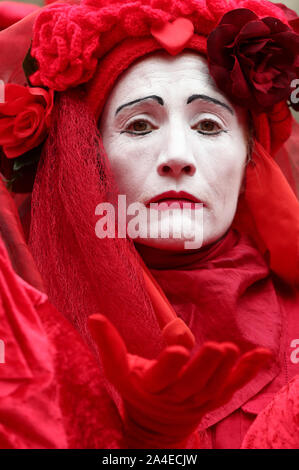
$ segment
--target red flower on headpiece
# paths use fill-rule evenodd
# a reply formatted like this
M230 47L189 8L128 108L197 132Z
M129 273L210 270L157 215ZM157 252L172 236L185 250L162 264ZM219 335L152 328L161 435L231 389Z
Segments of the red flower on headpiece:
M47 91L41 88L31 88L13 84L6 84L5 89L5 102L0 104L0 144L3 148L4 152L8 158L15 158L38 146L45 138L50 125L51 113L53 106L53 101L54 94L53 90Z
M299 35L293 30L276 18L272 17L260 18L249 9L236 9L225 14L219 24L209 35L207 45L210 72L219 88L223 91L236 103L259 111L263 111L277 103L289 98L291 91L291 82L296 76L296 59L298 55Z
M58 91L62 91L71 86L74 87L89 80L92 76L95 70L97 63L97 59L95 53L99 43L98 18L95 14L87 14L86 9L72 5L60 4L54 4L42 11L37 18L34 28L34 34L31 52L31 56L37 60L38 66L38 70L30 77L30 81L33 85L38 86L43 85Z

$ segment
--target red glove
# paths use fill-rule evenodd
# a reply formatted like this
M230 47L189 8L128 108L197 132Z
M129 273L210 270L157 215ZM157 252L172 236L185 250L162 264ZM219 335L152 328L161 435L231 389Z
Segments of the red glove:
M238 347L232 343L223 343L207 342L192 358L190 350L180 345L167 346L156 360L151 360L128 353L125 344L117 331L107 318L99 314L89 316L89 327L100 352L106 376L119 392L123 400L123 416L126 438L126 446L134 448L184 448L188 439L197 428L203 416L208 412L227 402L236 390L252 379L271 356L270 351L263 348L258 348L240 357Z

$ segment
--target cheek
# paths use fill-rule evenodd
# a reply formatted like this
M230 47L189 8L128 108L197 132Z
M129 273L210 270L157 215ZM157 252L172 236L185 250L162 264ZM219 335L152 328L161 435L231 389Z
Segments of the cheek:
M228 151L228 147L226 146L219 148L215 158L211 160L210 167L208 184L212 194L214 209L216 204L219 210L230 211L236 204L239 194L240 188L244 173L244 168L246 157L246 147L243 145L236 145Z
M246 157L243 152L237 159L234 152L228 153L227 148L223 148L218 157L213 162L210 168L208 184L209 192L209 206L204 215L204 230L205 242L212 242L216 240L225 233L226 230L230 227L235 215L242 178L244 171L244 164Z
M126 140L117 136L108 140L104 145L110 164L113 173L117 183L120 194L126 194L131 202L138 200L138 197L141 192L146 178L152 165L152 157L149 151L149 146L142 143L133 141L134 138Z

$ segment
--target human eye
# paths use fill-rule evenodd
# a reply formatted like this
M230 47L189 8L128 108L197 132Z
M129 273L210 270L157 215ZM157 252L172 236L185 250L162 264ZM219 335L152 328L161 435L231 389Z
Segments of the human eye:
M205 118L200 121L199 122L196 126L193 126L193 130L194 129L201 134L206 135L211 135L213 136L221 134L222 132L226 132L223 127L223 126L219 124L216 120L210 119Z
M127 133L135 135L144 135L148 134L153 131L154 126L148 121L144 119L135 119L135 120L128 124L124 130L120 132L123 133Z

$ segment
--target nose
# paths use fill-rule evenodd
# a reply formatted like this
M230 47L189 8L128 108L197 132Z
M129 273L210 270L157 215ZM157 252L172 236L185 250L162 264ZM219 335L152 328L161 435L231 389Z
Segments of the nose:
M166 143L161 152L157 164L157 171L160 176L172 176L177 178L183 174L191 176L196 172L196 166L194 156L191 148L191 144L188 137L188 129L184 128L183 123L178 120L175 120L169 126L169 130L167 134Z

